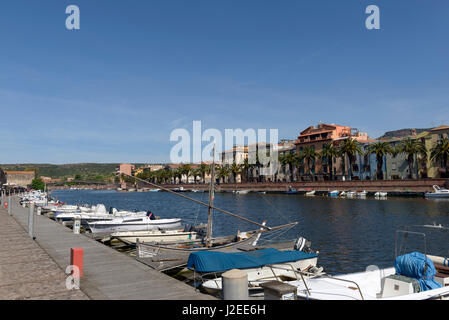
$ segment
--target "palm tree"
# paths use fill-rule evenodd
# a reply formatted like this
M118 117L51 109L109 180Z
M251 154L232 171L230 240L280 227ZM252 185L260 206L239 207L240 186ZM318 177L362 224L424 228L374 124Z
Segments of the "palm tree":
M192 172L192 168L190 164L185 164L180 167L180 169L181 175L185 175L186 177L186 183L188 183L190 177Z
M330 180L333 180L333 167L332 162L333 158L337 156L338 154L338 150L331 144L329 143L323 144L323 148L320 154L319 154L322 159L322 162L325 158L326 160L329 171L329 176Z
M388 154L390 154L393 152L392 148L390 144L386 142L378 142L368 146L367 153L370 154L375 154L376 156L377 169L376 172L376 177L379 181L384 179L383 174L383 157Z
M312 146L305 146L303 150L302 157L307 165L307 169L308 175L312 177L312 181L314 180L313 178L312 167L318 155L318 154ZM312 166L311 164L312 162Z
M289 165L290 178L290 182L294 180L294 167L295 167L297 162L296 155L297 154L291 153L287 153L284 158L285 163Z
M219 167L217 175L220 180L221 178L224 184L225 182L225 178L229 176L229 169L227 167L223 166Z
M248 182L248 176L249 176L248 172L251 167L251 165L249 163L248 157L247 159L246 157L241 165L241 169L245 182Z
M406 156L407 161L409 166L409 178L413 179L413 173L414 159L417 154L427 155L427 151L423 143L420 141L416 139L406 138L408 139L403 140L399 146L399 149L400 153L404 153Z
M361 148L359 143L354 139L350 138L344 140L342 145L340 147L340 154L343 158L346 155L348 158L349 163L348 170L348 175L350 180L351 180L352 174L352 164L354 163L357 154L363 154L363 152Z
M198 169L199 173L200 177L201 175L202 183L205 183L205 176L208 170L208 166L206 164L202 163Z
M241 165L237 164L235 162L231 164L230 171L233 175L233 180L235 184L236 182L237 173L238 175L241 171Z
M445 177L447 176L448 168L449 148L449 139L447 138L442 138L431 150L431 160L433 161L435 160L440 161L445 170Z

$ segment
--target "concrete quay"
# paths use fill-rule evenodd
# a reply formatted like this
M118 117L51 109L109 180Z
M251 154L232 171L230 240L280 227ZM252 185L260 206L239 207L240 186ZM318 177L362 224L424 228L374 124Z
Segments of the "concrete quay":
M214 297L197 292L193 287L152 269L130 257L81 234L74 234L71 230L44 216L34 216L35 242L28 235L28 223L29 209L18 206L17 199L11 203L13 218L8 216L7 210L0 208L0 235L3 245L0 251L0 299L40 298L45 299L138 300L217 300ZM80 285L80 290L70 291L65 288L65 282L66 276L63 271L70 265L70 249L76 247L83 248L84 252L83 276ZM40 285L34 284L41 276L43 280Z
M27 231L13 218L8 215L7 209L0 208L0 240L2 244L0 248L0 300L86 300L90 299L80 290L67 290L65 283L67 276L57 263L34 241L29 237Z

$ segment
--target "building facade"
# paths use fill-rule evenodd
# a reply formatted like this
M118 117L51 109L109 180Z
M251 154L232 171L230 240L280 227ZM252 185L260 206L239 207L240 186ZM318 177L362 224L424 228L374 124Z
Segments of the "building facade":
M27 187L31 185L33 180L35 177L35 172L33 171L5 171L6 179L6 184L12 186L17 186L26 188Z

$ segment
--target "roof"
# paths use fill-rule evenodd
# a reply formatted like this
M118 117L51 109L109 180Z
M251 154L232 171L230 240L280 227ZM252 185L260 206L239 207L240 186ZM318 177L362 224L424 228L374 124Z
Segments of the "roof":
M7 174L24 174L35 175L35 172L33 171L3 171Z
M447 125L441 125L437 127L431 129L431 131L445 130L449 129L449 126Z

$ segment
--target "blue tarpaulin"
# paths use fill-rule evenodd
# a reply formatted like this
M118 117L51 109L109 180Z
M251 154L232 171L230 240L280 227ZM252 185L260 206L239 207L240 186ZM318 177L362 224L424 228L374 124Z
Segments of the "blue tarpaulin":
M412 253L403 255L397 257L394 265L396 272L396 274L416 279L419 282L421 291L431 290L442 287L442 285L433 279L436 273L435 267L431 259L427 258L424 254L417 252Z
M231 253L211 251L204 251L191 253L188 260L187 267L198 272L222 272L233 269L244 269L261 267L268 264L276 264L289 262L317 257L317 254L313 253L307 253L300 251L281 251L271 248L270 248L246 252L239 252Z

